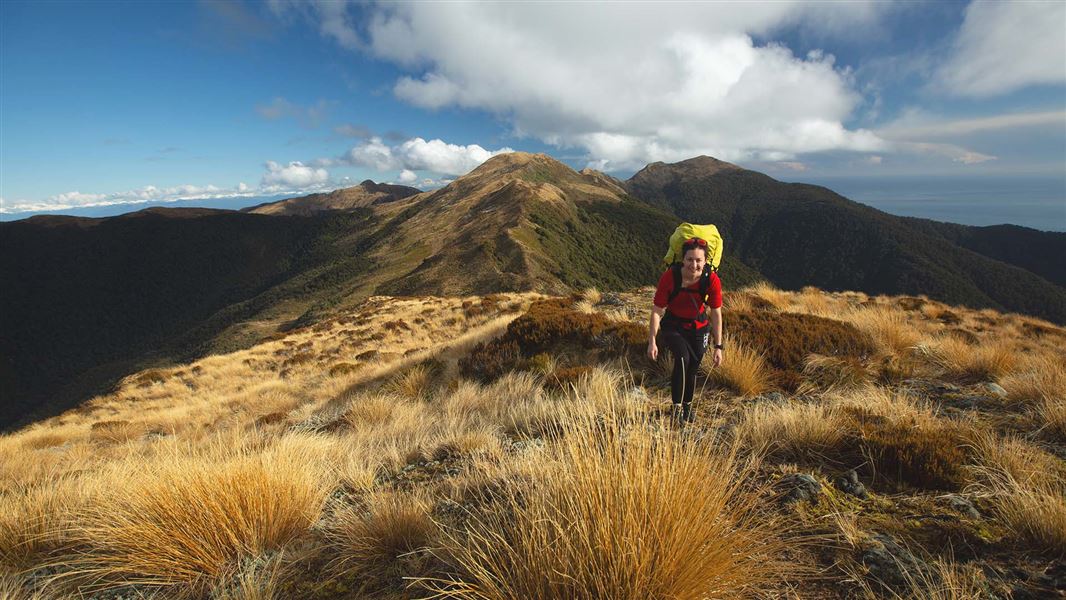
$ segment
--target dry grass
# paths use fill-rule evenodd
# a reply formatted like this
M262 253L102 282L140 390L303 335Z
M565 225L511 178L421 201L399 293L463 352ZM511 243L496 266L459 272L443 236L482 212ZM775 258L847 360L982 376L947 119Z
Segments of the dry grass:
M282 585L284 577L283 560L283 554L263 560L251 561L241 567L236 576L230 581L214 590L211 596L214 600L281 600L286 597L282 589Z
M580 295L582 300L588 303L592 306L599 304L602 300L602 294L597 288L591 287L583 290Z
M767 282L763 281L741 290L761 299L777 310L785 310L790 306L791 302L789 293L780 290Z
M994 515L1009 528L1015 538L1052 556L1061 558L1066 556L1066 483L1061 480L1019 482L1007 472L988 468L981 475L983 481L972 488L987 495L991 503Z
M999 340L995 343L983 343L971 345L956 337L942 337L930 343L918 346L918 351L929 358L932 363L938 366L951 376L967 381L992 381L1005 376L1014 370L1018 363L1018 356L1016 348L1006 340Z
M844 438L849 422L847 418L836 406L792 402L787 404L759 404L749 407L742 416L736 430L737 439L745 447L757 452L795 460L812 458L812 454L825 456L840 446Z
M868 334L879 346L883 351L893 354L903 354L915 347L923 338L923 332L919 331L903 311L893 308L882 306L872 306L857 309L843 316L860 330Z
M1057 352L1049 352L1027 357L1023 364L1013 372L1000 379L1000 383L1007 392L1009 399L1032 406L1043 434L1052 439L1066 440L1066 358Z
M134 583L144 586L193 590L208 586L235 570L242 559L260 556L282 546L305 531L318 518L327 490L320 466L325 453L323 440L302 436L288 436L262 452L241 447L224 460L208 455L173 455L117 473L106 494L78 515L70 534L81 550L60 560L79 583L91 589Z
M805 379L798 390L799 393L829 392L844 391L862 388L871 384L875 375L875 370L862 360L851 357L842 357L828 356L812 353L805 359L803 371Z
M444 597L495 599L611 598L615 599L741 597L754 593L782 576L783 563L777 560L782 547L774 518L758 509L757 493L744 488L752 467L739 465L730 453L719 454L715 444L688 442L672 435L658 436L645 433L650 424L622 408L636 424L624 425L614 418L576 417L567 420L560 442L543 464L536 487L523 486L505 497L503 510L480 512L465 531L451 534L448 555L462 571L459 577L426 581Z
M714 368L712 362L706 359L701 363L700 368L710 381L732 390L742 396L755 396L769 389L772 384L772 372L763 355L740 343L727 334L723 337L726 349L721 366Z
M981 473L998 473L1023 486L1052 484L1056 481L1066 481L1066 463L1033 444L1018 437L1002 437L990 431L975 429L969 435L969 452L975 476L971 479L981 480Z
M427 499L414 495L391 492L378 492L367 497L365 506L351 506L343 508L331 518L326 531L329 548L334 557L331 563L331 571L365 574L379 573L394 564L397 559L406 554L433 544L438 536L438 527L430 516L431 504Z

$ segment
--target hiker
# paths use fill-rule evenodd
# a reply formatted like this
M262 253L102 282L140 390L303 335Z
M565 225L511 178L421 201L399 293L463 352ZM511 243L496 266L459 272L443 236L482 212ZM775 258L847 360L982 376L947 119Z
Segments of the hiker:
M690 238L682 244L680 254L682 260L665 271L659 280L650 317L650 337L647 350L649 358L656 360L659 352L656 337L673 353L673 369L671 385L674 418L680 423L690 422L695 418L691 407L697 370L710 341L714 340L713 363L716 368L721 365L723 358L722 329L722 297L721 284L717 274L708 265L708 242L700 238ZM674 279L678 274L681 279L679 287Z

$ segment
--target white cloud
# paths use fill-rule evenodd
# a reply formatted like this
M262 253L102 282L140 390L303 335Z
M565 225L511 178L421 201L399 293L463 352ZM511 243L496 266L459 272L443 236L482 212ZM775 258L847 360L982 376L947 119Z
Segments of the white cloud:
M464 145L449 144L439 139L426 141L422 138L414 138L393 146L386 145L379 137L374 137L351 149L345 156L346 160L353 165L369 167L382 171L400 169L411 171L420 170L449 175L461 175L470 171L492 156L513 151L510 147L491 151L476 144Z
M265 191L252 189L242 183L233 188L223 188L213 185L194 185L190 184L164 187L149 185L125 191L103 194L89 194L76 191L57 194L40 201L26 200L19 200L12 202L0 202L0 213L18 213L36 211L53 211L92 207L129 204L174 202L180 200L189 200L256 195Z
M86 194L76 191L63 193L50 197L49 201L53 203L72 206L87 205L100 201L106 198L107 194Z
M305 189L324 184L329 181L329 173L324 169L305 165L298 161L291 162L287 165L282 165L274 161L268 161L265 165L267 173L263 175L260 188L276 191L284 189Z
M939 71L936 81L948 93L966 96L988 96L1006 93L1035 84L1066 84L1066 3L1060 1L1044 2L975 2L967 7L964 21L949 58Z
M911 110L889 125L877 131L884 138L936 138L966 135L979 132L1028 127L1038 127L1051 126L1066 130L1066 111L1054 111L1030 113L1014 113L959 120L950 120L915 110Z
M870 165L881 165L883 162L883 157L879 155L873 155L865 157L864 162Z
M398 176L398 182L407 185L413 183L418 180L418 175L412 171L405 168Z
M829 150L878 150L884 145L874 133L843 126L861 100L848 70L835 67L834 57L816 51L799 58L780 45L756 46L751 37L800 22L827 31L853 31L876 21L882 5L875 3L825 5L781 2L739 5L723 3L615 4L609 12L594 4L568 4L566 18L560 18L557 5L530 3L467 4L409 3L381 4L370 7L365 41L350 27L347 47L364 49L409 71L395 82L393 93L411 104L432 109L453 106L487 110L508 120L519 135L529 135L561 148L578 147L605 169L640 166L653 160L676 160L706 153L729 160L751 158L787 160L801 153ZM314 8L321 26L341 27L344 4Z

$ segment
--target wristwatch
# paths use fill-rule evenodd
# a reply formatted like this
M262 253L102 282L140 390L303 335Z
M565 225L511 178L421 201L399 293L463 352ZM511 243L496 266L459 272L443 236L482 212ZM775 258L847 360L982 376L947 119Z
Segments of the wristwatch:
M715 344L713 345L714 349L722 350L724 348L723 344Z

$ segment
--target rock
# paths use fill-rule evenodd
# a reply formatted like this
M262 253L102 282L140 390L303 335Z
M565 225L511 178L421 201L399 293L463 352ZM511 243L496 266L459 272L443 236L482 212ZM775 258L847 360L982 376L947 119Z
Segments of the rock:
M976 519L982 517L976 509L972 502L968 499L962 496L955 494L950 494L944 497L944 498L952 509L966 516Z
M884 586L897 591L906 589L909 581L923 581L923 573L927 573L929 568L927 564L913 555L910 551L898 544L892 537L882 534L875 534L870 538L874 543L871 547L863 551L861 559L868 570L868 576Z
M996 383L992 382L987 382L982 386L985 390L999 398L1007 398L1008 393L1003 387Z
M836 487L846 494L860 498L868 498L868 493L864 485L859 481L858 476L855 470L849 470L848 472L836 479L834 483Z
M799 473L795 473L786 476L780 479L774 486L782 495L782 501L787 504L793 503L806 500L814 503L818 503L818 497L821 493L821 486L817 480L810 475Z
M787 402L785 395L780 392L774 391L754 397L753 401L761 403L765 403L767 402L777 404L783 404Z

